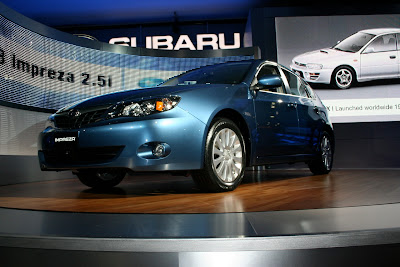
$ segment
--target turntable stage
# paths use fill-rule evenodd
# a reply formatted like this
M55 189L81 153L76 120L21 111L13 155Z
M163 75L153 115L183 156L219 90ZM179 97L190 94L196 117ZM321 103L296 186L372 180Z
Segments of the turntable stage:
M19 209L78 212L116 213L166 214L181 213L222 213L255 212L315 209L377 205L400 202L400 170L336 170L327 175L313 176L308 170L268 170L266 171L247 171L243 182L235 191L222 193L203 193L198 190L190 177L181 177L162 174L143 174L135 176L127 176L118 187L104 191L98 191L88 188L79 182L78 178L70 179L9 185L0 187L0 207Z
M198 190L190 177L172 176L164 174L143 174L127 177L118 187L104 191L89 189L80 183L71 173L71 179L31 182L0 186L0 255L7 266L26 266L36 262L38 266L69 266L84 262L99 266L110 266L110 262L123 266L291 266L332 266L379 265L390 259L393 265L399 265L400 241L400 169L362 169L356 170L334 170L328 175L313 176L308 170L276 170L246 171L244 182L234 191L222 193L205 193Z

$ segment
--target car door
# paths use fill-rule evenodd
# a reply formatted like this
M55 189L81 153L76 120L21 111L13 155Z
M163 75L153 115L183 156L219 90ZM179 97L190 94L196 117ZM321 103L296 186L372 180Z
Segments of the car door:
M319 109L314 102L315 101L313 91L303 80L296 76L288 70L282 69L283 72L288 80L288 87L292 96L291 102L296 103L296 107L298 119L298 134L296 137L296 153L299 155L312 154L315 150L316 146L318 143L319 134L323 124Z
M368 79L397 77L399 74L399 55L397 49L397 43L395 34L388 34L386 35L380 36L375 39L361 52L360 59L360 64L361 68L360 73L360 77L363 79Z
M270 74L282 75L277 65L269 63L262 66L252 82L251 88L254 95L254 100L255 118L257 126L257 136L255 142L255 152L257 156L257 163L262 163L278 161L282 156L294 154L296 150L298 134L299 134L298 125L298 120L295 100L292 95L287 94L284 86L270 90L266 90L259 88L257 82L263 75Z

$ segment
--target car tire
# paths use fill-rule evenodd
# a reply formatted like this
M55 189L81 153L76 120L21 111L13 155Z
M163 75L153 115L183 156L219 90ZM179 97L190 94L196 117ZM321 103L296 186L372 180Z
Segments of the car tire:
M345 66L341 66L341 67L336 68L332 75L331 82L332 86L333 86L338 89L348 89L355 84L356 80L355 72L349 67Z
M76 174L80 181L85 185L92 188L99 189L104 189L113 187L117 185L122 181L126 174L124 171L120 170L83 170L85 171L80 171Z
M333 163L333 141L331 137L327 132L323 132L320 139L316 158L310 162L308 164L311 172L316 175L325 174L329 173L331 171Z
M213 124L208 133L205 147L204 164L204 169L192 172L192 177L196 184L203 190L210 192L215 192L232 191L240 184L243 178L246 163L245 142L240 130L231 120L225 119L220 119Z

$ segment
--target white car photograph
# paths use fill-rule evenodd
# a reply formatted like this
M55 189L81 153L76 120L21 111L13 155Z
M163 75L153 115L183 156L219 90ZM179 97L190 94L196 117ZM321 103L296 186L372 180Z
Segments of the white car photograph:
M294 57L290 65L291 69L311 84L329 84L331 87L341 89L348 89L353 86L358 82L362 82L383 79L399 78L399 53L398 49L400 28L375 28L359 31L339 42L332 47L320 49L298 55Z

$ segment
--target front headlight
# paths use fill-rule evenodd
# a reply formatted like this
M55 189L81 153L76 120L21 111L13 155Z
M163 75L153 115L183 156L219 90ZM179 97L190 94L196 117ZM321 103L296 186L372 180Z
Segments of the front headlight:
M306 64L306 67L309 69L316 69L314 70L322 69L323 67L323 65L321 64L310 63Z
M119 103L112 107L108 114L108 118L123 117L141 117L157 113L168 111L174 108L180 101L180 97L176 96L169 96L169 97L150 99L141 101L133 102L123 102Z
M45 129L50 128L55 128L55 126L54 115L51 115L47 120L45 124Z

